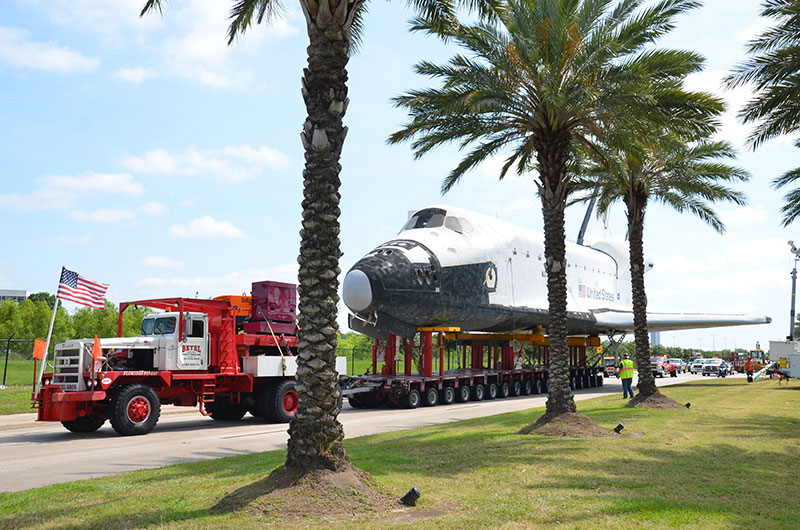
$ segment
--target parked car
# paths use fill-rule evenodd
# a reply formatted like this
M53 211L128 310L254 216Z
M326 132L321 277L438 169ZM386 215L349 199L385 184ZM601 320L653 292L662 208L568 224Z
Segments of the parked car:
M690 371L692 374L701 373L705 359L701 358L697 358L690 361Z
M651 357L651 366L654 376L663 377L668 374L672 377L677 377L677 366L671 362L667 357Z
M688 371L688 367L687 362L680 358L670 358L669 361L677 366L677 371L680 375L680 373L685 373Z
M716 376L719 374L720 368L725 362L724 360L717 358L713 358L711 359L706 359L703 365L702 372L702 376ZM724 367L727 368L727 366Z

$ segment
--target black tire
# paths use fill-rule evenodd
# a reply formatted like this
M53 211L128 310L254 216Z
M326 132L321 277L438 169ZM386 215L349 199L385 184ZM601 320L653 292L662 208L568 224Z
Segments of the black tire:
M403 401L404 408L414 409L420 406L422 400L420 392L415 389L411 389L406 395Z
M516 397L520 396L521 392L521 383L518 381L514 381L511 386L511 396Z
M96 416L83 416L85 417L80 417L75 420L61 422L64 427L68 430L75 433L88 433L97 431L105 422L107 418Z
M576 388L576 380L574 376L570 377L570 388L573 390L577 389Z
M353 408L360 409L366 408L364 401L360 398L358 394L353 394L348 397L348 401L349 405Z
M456 397L456 391L452 386L448 386L443 388L443 389L439 391L439 400L442 404L449 405L454 402Z
M494 383L490 383L486 388L486 392L485 399L496 399L498 394L498 388L496 384Z
M591 379L589 375L584 375L582 378L583 383L582 387L585 388L590 388L595 385L591 385Z
M471 396L474 401L483 401L485 394L485 389L484 385L480 384L474 384L471 391Z
M423 395L423 400L422 405L428 407L432 407L437 405L439 401L439 392L435 387L431 387L426 389Z
M470 389L467 385L462 385L457 389L455 398L456 402L463 403L468 402L470 398Z
M219 421L236 421L241 420L244 415L247 411L246 405L239 403L231 403L228 399L220 397L216 397L213 403L208 408L210 409L212 419Z
M498 395L498 397L503 398L507 398L509 397L511 392L509 384L507 382L503 382L500 387Z
M543 382L541 379L537 379L535 385L535 392L536 394L540 394L544 391L544 387Z
M138 383L123 386L112 396L109 412L109 418L112 426L117 433L124 436L146 434L153 430L158 421L160 414L160 401L154 390L146 384Z
M549 380L547 379L545 380L543 380L543 392L545 393L549 393Z
M530 380L526 380L522 385L522 393L525 395L531 395L533 392L533 385L531 381Z
M602 387L604 383L604 378L602 375L598 375L597 378L597 387Z
M297 410L298 402L298 397L295 387L295 382L291 380L285 380L276 384L272 384L262 387L257 396L257 408L258 416L270 422L287 423L293 419Z

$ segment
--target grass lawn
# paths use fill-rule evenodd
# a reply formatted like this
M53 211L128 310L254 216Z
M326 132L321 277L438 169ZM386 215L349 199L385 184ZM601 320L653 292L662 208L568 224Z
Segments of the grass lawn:
M34 368L33 370L33 360L25 360L9 358L6 374L6 389L0 390L0 415L33 412L30 403ZM2 383L2 379L5 362L5 357L3 354L0 358L0 383Z
M578 403L581 411L608 429L622 421L626 436L591 439L567 439L516 435L516 431L540 415L541 409L347 440L347 451L354 464L372 474L379 483L400 495L415 485L423 493L416 510L432 514L430 518L404 522L387 513L339 521L304 520L299 527L364 528L400 527L415 528L536 528L554 525L573 528L800 528L800 482L791 478L800 466L800 385L778 387L776 380L749 384L741 380L707 380L665 388L664 392L682 403L691 401L691 410L630 410L617 395ZM285 459L283 450L180 465L0 495L0 528L142 528L156 525L171 528L257 528L268 522L285 529L285 522L233 513L209 516L209 509L233 490L260 480Z

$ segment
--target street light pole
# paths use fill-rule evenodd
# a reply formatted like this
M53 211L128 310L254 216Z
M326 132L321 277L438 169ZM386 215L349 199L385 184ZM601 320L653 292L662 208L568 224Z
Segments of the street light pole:
M790 306L790 332L787 338L792 342L795 338L794 332L795 326L795 310L796 290L797 268L797 263L800 258L800 250L795 246L793 241L788 241L792 252L795 256L794 263L794 267L791 274L792 280L791 305Z

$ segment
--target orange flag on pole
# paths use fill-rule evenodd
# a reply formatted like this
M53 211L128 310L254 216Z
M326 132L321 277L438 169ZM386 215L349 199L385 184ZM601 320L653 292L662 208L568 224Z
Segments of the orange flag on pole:
M33 354L33 358L39 360L43 360L45 355L46 347L46 341L35 339L34 344Z
M100 345L99 340L97 335L95 335L93 348L92 352L92 356L95 361L100 360L102 356L102 351Z

